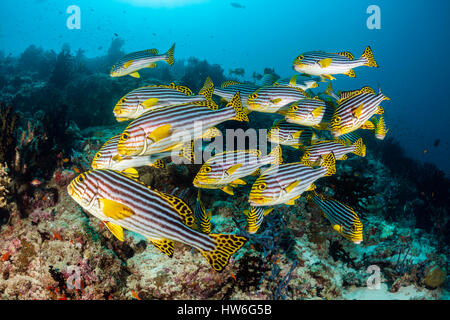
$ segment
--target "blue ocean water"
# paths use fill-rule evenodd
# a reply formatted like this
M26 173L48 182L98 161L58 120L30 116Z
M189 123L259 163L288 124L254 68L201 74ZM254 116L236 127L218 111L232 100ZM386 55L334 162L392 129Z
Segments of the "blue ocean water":
M357 68L357 79L339 76L335 90L357 89L363 85L380 86L392 100L386 104L386 122L390 129L389 134L399 141L409 155L421 161L433 162L446 172L450 173L450 148L447 127L450 123L450 98L447 93L447 77L450 70L444 53L448 51L450 23L447 17L450 7L449 1L400 0L396 1L309 1L287 0L283 1L251 0L218 1L208 0L99 0L95 1L31 0L16 1L4 0L0 4L0 50L7 54L18 55L31 44L58 51L66 43L75 50L81 47L89 58L104 54L112 40L117 36L125 40L123 49L127 52L154 47L166 50L174 41L177 45L176 58L185 58L193 56L219 64L225 69L245 68L245 79L251 80L252 72L262 73L265 67L273 68L282 77L293 76L292 61L299 53L312 50L322 50L332 52L349 51L358 57L367 45L371 46L380 69ZM372 5L380 7L381 29L369 29L367 8ZM80 29L68 29L66 23L71 14L66 9L72 5L79 6L81 15ZM437 138L440 143L434 147Z

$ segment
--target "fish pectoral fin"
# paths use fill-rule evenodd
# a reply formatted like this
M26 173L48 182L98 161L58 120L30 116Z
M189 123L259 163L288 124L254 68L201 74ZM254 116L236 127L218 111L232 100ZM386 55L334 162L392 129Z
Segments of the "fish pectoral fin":
M116 201L102 198L104 199L99 199L100 205L100 207L104 215L115 220L118 220L132 216L135 212L132 209L125 205Z
M140 78L140 76L138 72L135 72L128 74L132 77L136 78Z
M234 194L233 190L231 186L224 186L226 187L222 187L221 190L230 195L234 195Z
M320 106L316 108L312 111L312 114L315 119L316 118L320 116L321 115L324 108L324 106Z
M245 185L247 184L246 181L245 181L241 179L237 179L233 181L232 184L237 185Z
M276 104L282 101L282 99L280 98L276 98L271 100L270 99L271 103Z
M341 232L342 230L342 226L337 224L333 224L335 225L332 225L332 228L338 232Z
M332 59L330 58L327 58L323 59L318 62L321 67L322 68L326 68L330 66L332 62Z
M299 184L300 180L297 180L293 182L283 189L287 192L286 193L292 192L291 191Z
M149 138L155 142L156 142L165 138L169 136L171 131L171 126L170 124L166 124L159 127L152 131L148 136L148 138Z
M144 108L147 109L152 107L156 105L159 99L157 98L151 98L141 103Z
M108 228L108 229L118 240L123 242L124 241L124 237L123 228L120 226L116 224L114 224L108 221L104 221L105 226Z
M349 77L355 78L356 76L355 72L353 72L355 71L351 69L347 72L343 74L347 75Z
M125 63L124 63L123 67L126 69L132 64L134 60L130 60L128 61Z
M166 239L155 240L153 239L148 239L155 247L170 258L172 258L174 251L174 243L172 240Z
M364 104L362 104L357 107L357 108L352 111L353 116L358 120L361 115L362 110L364 106Z
M121 117L117 117L116 119L118 122L122 122L130 120L131 119Z
M128 168L122 171L122 173L123 173L129 177L133 179L138 179L139 177L138 171L134 168Z
M275 209L273 208L268 208L264 210L264 216L268 215L270 213Z
M237 170L242 167L242 164L236 164L230 167L230 168L226 170L226 174L228 175L232 175Z
M307 191L314 191L316 189L316 185L315 184L311 184L306 190Z

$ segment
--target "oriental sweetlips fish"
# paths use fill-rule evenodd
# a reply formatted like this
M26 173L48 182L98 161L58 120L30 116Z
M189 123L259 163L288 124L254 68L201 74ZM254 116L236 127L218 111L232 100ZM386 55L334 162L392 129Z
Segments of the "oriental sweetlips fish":
M306 191L310 191L315 189L314 182L323 177L332 175L336 173L334 153L330 153L323 158L323 162L320 168L312 168L301 163L291 163L269 168L256 180L252 187L249 197L249 202L251 206L270 206L280 204L294 205L296 199L300 198L301 194Z
M331 198L327 198L313 191L307 198L312 201L320 207L324 215L330 222L333 229L347 239L357 244L361 243L363 240L363 226L357 213L351 207Z
M374 124L374 128L375 127L373 131L376 138L376 139L383 140L384 140L385 137L389 130L389 129L386 128L385 122L383 116L380 116L379 119L374 116L375 117L372 117L370 121Z
M293 66L296 71L312 75L321 76L330 80L335 79L330 75L337 74L344 74L350 77L356 77L355 73L353 69L361 66L378 67L371 49L369 45L359 59L354 59L354 56L350 52L328 53L321 51L316 51L300 54L294 61Z
M199 138L210 138L221 134L216 125L228 120L249 121L248 116L243 112L239 92L235 96L225 108L218 110L212 110L208 105L194 104L186 104L157 109L146 113L129 124L122 134L118 144L118 153L123 156L149 155L179 148L188 141Z
M152 166L158 168L164 168L165 166L162 159L171 156L172 152L167 152L146 156L129 157L123 156L125 157L120 156L117 151L117 145L120 139L120 135L115 135L106 142L95 155L91 164L92 169L111 169L121 171L136 167L147 166ZM132 171L128 171L129 174Z
M269 113L275 113L280 111L286 105L292 102L309 97L309 96L303 89L288 86L274 85L272 86L262 87L249 95L247 102L247 108L252 111L255 111Z
M245 244L247 240L245 237L228 234L205 234L195 230L195 217L190 207L182 200L172 195L156 191L118 171L98 169L83 173L76 177L68 186L68 194L84 209L105 223L108 228L120 241L124 241L123 228L137 233L145 237L161 251L172 258L174 250L174 240L191 246L199 250L208 261L214 270L221 272L227 265L231 256Z
M345 141L340 140L336 140L320 141L315 143L311 146L306 149L301 159L302 163L309 166L316 165L320 165L324 156L332 152L337 160L347 160L347 153L353 153L359 156L364 157L366 154L366 147L363 143L362 137L353 144L350 144Z
M140 78L138 71L144 68L152 68L156 67L156 62L161 61L166 61L170 65L174 65L174 54L175 44L173 44L171 48L164 54L158 54L158 49L150 49L136 52L128 54L123 57L113 65L110 74L111 77L119 77L129 75L136 78Z
M259 174L259 168L266 165L278 165L282 163L281 145L273 149L271 153L266 156L262 156L260 150L248 150L228 151L217 154L207 160L202 166L194 179L193 183L197 188L216 189L220 189L229 194L234 195L232 187L247 184L242 178L251 175L255 175Z
M327 110L327 106L325 102L316 97L312 99L302 99L291 103L286 106L287 110L285 114L286 120L287 122L294 123L307 126L319 126L322 121L325 114Z
M313 130L309 127L304 126L296 124L289 123L284 120L280 120L273 125L270 129L267 135L267 138L270 142L284 145L293 147L298 149L305 145L310 145L315 138L316 140L316 136Z
M212 87L209 91L207 87L203 87L200 91L198 95L193 95L191 90L187 87L183 86L178 86L173 83L169 85L156 85L141 87L130 92L120 99L117 103L113 111L118 122L126 121L137 118L144 113L157 108L182 104L209 101L213 110L218 108L214 101L212 101Z
M222 83L221 88L214 87L213 94L221 97L225 101L230 101L235 95L238 91L240 93L242 105L246 107L248 96L255 91L260 88L260 87L253 84L249 84L237 82L238 81L229 80Z
M247 219L247 225L246 229L248 233L253 234L257 232L263 221L264 217L274 210L272 209L274 208L256 207L251 207L250 210L244 210L244 214L246 215Z
M331 131L334 137L336 137L356 130L360 128L374 130L375 128L374 124L368 120L375 114L383 114L384 112L383 108L379 105L382 101L390 99L380 92L377 95L372 88L366 86L359 90L343 92L340 95L340 99L331 121Z

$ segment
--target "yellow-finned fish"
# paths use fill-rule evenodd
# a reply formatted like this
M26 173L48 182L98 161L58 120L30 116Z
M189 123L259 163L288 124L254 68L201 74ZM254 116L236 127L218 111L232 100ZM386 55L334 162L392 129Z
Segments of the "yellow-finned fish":
M389 129L386 128L385 122L383 116L380 116L378 120L375 116L373 117L372 117L370 121L372 122L375 128L373 129L376 139L383 140L384 140L385 137L389 130Z
M120 134L114 136L107 141L94 156L91 166L94 169L111 169L121 171L127 170L131 172L130 168L145 166L152 166L158 168L164 168L165 166L162 159L172 156L171 152L163 152L163 153L146 156L129 157L125 156L123 157L118 154L117 149L117 145L120 138Z
M307 52L299 55L294 61L293 66L296 71L317 76L321 76L332 81L335 78L330 75L337 74L344 74L350 77L356 77L355 73L353 69L361 66L378 67L371 49L369 45L359 59L354 59L354 56L350 52L330 53L319 51Z
M283 107L292 102L309 97L309 96L303 89L288 86L274 85L272 86L263 87L250 94L247 100L247 108L252 111L262 112L269 113L275 113L277 112L282 113Z
M211 233L211 218L212 214L211 210L206 210L201 200L201 191L199 188L196 203L194 210L195 217L197 222L197 225L200 231L207 234Z
M269 214L269 213L273 211L273 208L257 207L251 207L250 210L244 210L244 214L246 215L247 219L247 224L246 229L248 233L253 234L257 232L261 225L265 216Z
M361 243L363 240L363 225L354 209L338 201L331 198L327 198L313 191L313 192L309 194L307 198L319 206L325 216L330 222L333 229L347 239L357 244Z
M197 188L216 189L220 189L229 194L234 195L232 188L246 183L242 178L254 174L258 171L260 167L267 165L278 165L282 163L282 153L281 146L277 146L266 156L262 156L260 150L247 150L229 151L223 152L213 156L204 163L195 177L193 183Z
M337 108L331 120L331 132L335 138L339 136L356 130L360 128L365 129L374 130L375 128L374 124L368 120L375 114L382 114L384 111L380 104L383 100L391 100L380 91L377 95L372 88L366 86L358 90L343 92L341 92Z
M298 88L306 91L306 90L318 87L318 82L323 80L317 77L312 77L309 75L295 75L288 79L277 79L276 75L270 74L265 74L261 80L262 86L270 86L276 84Z
M162 108L147 112L140 117L129 124L122 134L118 144L118 153L123 156L148 155L172 150L178 148L187 142L202 137L202 138L217 136L221 134L215 126L228 120L249 121L248 115L243 112L239 92L235 96L225 108L218 110L213 110L205 103L205 105L197 104L192 103Z
M311 145L312 141L316 140L316 135L312 128L296 124L290 123L284 120L278 120L270 129L267 135L267 139L271 142L288 146L295 148L303 148L303 146Z
M158 54L158 49L150 49L131 53L126 55L120 59L112 66L110 74L111 77L119 77L129 75L136 78L140 78L138 71L144 68L152 68L156 67L156 62L161 61L166 61L170 65L174 65L174 54L175 44L173 44L171 48L164 54Z
M251 206L270 206L280 204L294 205L296 199L300 198L302 192L313 190L315 187L313 183L317 180L323 177L332 175L336 172L334 155L331 153L324 157L321 167L317 168L312 168L301 163L301 162L285 164L267 169L255 182L252 187L249 197L249 202Z
M287 122L298 124L306 126L319 126L330 107L327 107L325 102L316 97L311 99L302 99L291 103L286 106L287 110L285 116Z
M195 217L190 207L182 200L172 195L156 191L118 171L111 170L97 169L80 174L69 184L67 189L70 196L84 209L105 223L108 228L120 241L124 241L124 228L144 236L161 251L172 258L174 250L174 241L180 242L198 249L215 271L221 272L227 265L231 256L245 244L247 240L245 237L229 234L205 234L195 230Z
M119 122L135 119L147 112L158 108L189 103L202 102L208 101L210 103L211 107L217 109L218 107L212 99L212 94L213 88L209 89L203 86L198 95L193 95L191 90L188 87L176 85L172 83L169 85L154 85L142 87L129 92L118 101L113 111L116 118ZM209 85L205 82L205 86Z
M346 141L340 140L330 140L320 141L315 143L311 146L307 147L301 159L302 163L309 166L315 165L319 165L322 163L322 159L329 153L333 153L337 161L338 160L347 160L347 153L353 153L364 158L366 154L366 148L361 137L353 144L347 143Z

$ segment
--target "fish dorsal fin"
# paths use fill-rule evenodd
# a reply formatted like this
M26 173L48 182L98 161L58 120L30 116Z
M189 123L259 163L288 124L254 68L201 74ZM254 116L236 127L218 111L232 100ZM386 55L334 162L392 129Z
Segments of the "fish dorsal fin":
M193 93L191 89L186 86L176 85L175 83L171 83L168 85L155 85L145 86L147 87L164 88L168 89L172 89L179 92L183 93L189 96L193 95Z
M154 48L150 49L148 49L147 52L150 53L154 54L158 54L158 49Z
M149 138L155 142L156 142L165 138L169 136L171 131L171 125L169 124L165 124L167 125L163 125L153 130L148 136L148 138Z
M144 108L147 109L152 107L156 105L159 99L157 98L151 98L141 103Z
M128 206L116 201L108 199L102 198L103 199L99 199L100 205L100 207L103 213L106 217L111 218L115 220L119 220L132 216L135 212L130 208Z
M303 94L306 98L311 98L310 94L309 94L304 90L298 87L289 87L292 88L298 91Z
M187 105L191 104L206 107L210 109L211 110L216 110L218 109L218 105L212 100L205 100L203 101L195 101L184 104Z
M351 60L354 60L354 57L352 53L348 52L340 52L336 54L347 58Z
M221 86L221 88L226 88L233 85L241 84L240 82L232 80L226 80L228 81L224 81Z
M130 60L126 62L123 64L123 67L126 69L132 64L134 60Z
M124 237L123 228L120 226L116 224L114 224L108 221L104 221L105 226L108 228L108 229L118 240L123 242L124 241Z
M124 170L123 169L122 173L131 178L135 180L139 178L139 176L138 171L134 168L128 168Z
M332 59L330 58L326 58L324 59L323 59L319 61L318 62L321 67L322 68L326 68L330 66L332 62Z
M174 244L172 240L166 239L152 240L154 239L149 238L148 240L159 250L170 258L172 258L174 251Z
M183 224L193 229L195 229L195 220L194 215L190 207L182 200L172 195L160 192L158 192L159 196L170 204L180 217Z
M340 95L339 103L341 103L346 100L348 100L348 99L358 95L365 94L363 93L375 94L374 90L371 88L367 86L365 86L359 90L347 91L341 92Z
M222 134L220 130L216 127L211 127L204 132L201 137L203 139L210 139L218 136L222 136Z
M165 164L163 160L161 159L159 159L157 160L151 164L149 165L156 168L165 168Z

